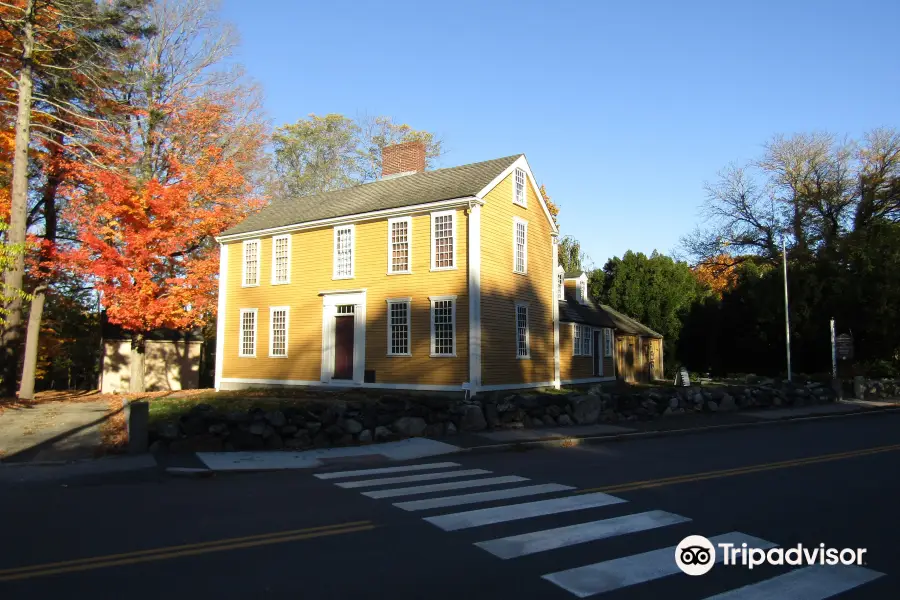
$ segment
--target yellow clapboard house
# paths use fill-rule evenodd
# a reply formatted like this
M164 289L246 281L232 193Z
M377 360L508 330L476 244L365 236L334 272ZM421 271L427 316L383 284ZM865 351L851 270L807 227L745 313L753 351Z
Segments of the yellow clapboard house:
M484 391L606 381L614 378L611 365L573 353L572 323L560 322L562 280L557 276L557 231L524 154L425 172L424 147L415 142L384 148L381 180L314 196L278 200L219 236L220 263L215 385L218 390L266 386L330 386L449 391Z

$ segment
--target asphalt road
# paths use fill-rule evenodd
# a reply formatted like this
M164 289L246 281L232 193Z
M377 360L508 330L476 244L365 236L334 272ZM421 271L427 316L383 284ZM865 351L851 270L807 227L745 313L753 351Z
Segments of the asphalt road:
M747 586L737 598L823 598L847 588L840 598L900 598L900 566L896 546L900 539L900 415L887 413L752 429L547 450L443 457L401 465L368 464L351 469L413 466L405 471L317 478L311 471L227 476L196 480L168 479L0 487L0 598L245 598L249 597L442 599L515 598L705 598ZM690 577L674 570L674 546L688 535L718 536L734 531L756 544L867 549L862 568L822 567L808 571L786 566L738 567L715 566L706 576ZM464 504L458 499L395 505L486 492ZM510 492L553 483L560 487ZM460 466L418 467L444 461Z

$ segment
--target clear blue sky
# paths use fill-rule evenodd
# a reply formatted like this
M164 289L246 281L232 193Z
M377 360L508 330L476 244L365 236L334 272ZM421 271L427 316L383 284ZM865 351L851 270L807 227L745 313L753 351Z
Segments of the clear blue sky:
M450 166L524 152L537 178L561 207L561 230L578 238L597 265L628 250L670 252L699 221L704 184L726 163L754 158L772 134L822 130L854 136L879 125L900 126L900 76L894 44L900 31L900 1L619 2L601 1L482 1L300 2L293 0L224 0L224 17L237 25L243 39L237 57L265 90L267 110L276 126L302 118L309 113L382 114L443 136L448 152L440 166Z

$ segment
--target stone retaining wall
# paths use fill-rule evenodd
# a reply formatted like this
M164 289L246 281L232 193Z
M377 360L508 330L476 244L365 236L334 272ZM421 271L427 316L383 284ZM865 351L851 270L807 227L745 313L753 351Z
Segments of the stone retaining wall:
M686 413L728 411L832 402L835 397L831 388L819 383L796 385L768 381L757 385L678 388L669 387L616 389L598 386L572 393L493 393L467 400L437 396L416 397L387 394L377 398L314 400L303 405L268 411L256 408L222 413L207 404L196 404L176 422L158 424L151 432L152 450L224 450L301 449L371 443L421 436L434 437L452 436L460 431L469 432L504 429L554 427L664 418Z

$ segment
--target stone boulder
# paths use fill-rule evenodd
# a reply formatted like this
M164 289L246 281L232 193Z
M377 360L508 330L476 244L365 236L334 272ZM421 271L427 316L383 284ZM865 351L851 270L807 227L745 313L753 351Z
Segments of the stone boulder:
M391 439L393 436L391 430L384 426L377 426L374 431L374 435L375 441L382 441Z
M567 414L561 414L557 421L558 425L563 426L568 426L573 424L571 417Z
M596 396L589 394L569 398L569 402L572 409L572 419L579 424L593 424L597 422L602 408L602 400Z
M423 434L427 427L425 419L418 417L401 417L394 422L392 427L394 431L400 435L407 437L417 437Z
M360 433L363 429L362 424L358 421L354 419L346 419L343 424L343 427L346 432L350 434L356 434Z
M167 440L172 440L180 438L180 430L177 424L169 422L158 424L157 431L157 435L161 438Z
M738 407L733 397L729 394L725 394L719 403L718 409L724 411L732 411L737 409Z
M481 407L475 404L466 405L461 419L460 428L464 431L481 431L487 428L487 423Z

